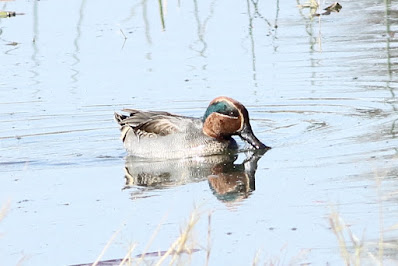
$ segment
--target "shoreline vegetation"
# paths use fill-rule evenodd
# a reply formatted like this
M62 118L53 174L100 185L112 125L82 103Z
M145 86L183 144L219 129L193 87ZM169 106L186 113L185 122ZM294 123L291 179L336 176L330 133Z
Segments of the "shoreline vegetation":
M101 260L121 230L117 230L110 238L98 257L95 262L91 263L69 265L76 266L135 265L162 265L166 264L171 265L189 265L192 260L192 254L198 252L203 252L204 265L209 265L210 258L211 254L212 238L211 234L212 230L211 226L212 212L208 212L207 235L207 242L206 247L195 240L195 226L204 214L195 209L191 213L188 220L180 231L180 234L167 250L159 251L149 251L151 246L157 235L164 221L161 221L151 236L142 253L136 255L132 255L138 244L136 243L131 244L124 257L119 259ZM336 246L340 252L340 256L345 265L362 265L362 263L373 263L376 265L381 265L390 258L391 251L398 252L398 243L386 241L383 236L384 232L379 233L380 238L376 241L367 240L364 231L361 238L357 237L352 231L349 224L345 223L338 211L332 209L328 218L331 233L336 236L337 244ZM286 258L287 246L281 248L280 254L267 254L269 258L264 258L264 251L258 248L253 250L254 254L251 265L282 265L286 264L291 265L299 264L302 265L309 265L313 264L307 259L312 249L302 249L297 255L290 258ZM397 225L387 230L396 230Z

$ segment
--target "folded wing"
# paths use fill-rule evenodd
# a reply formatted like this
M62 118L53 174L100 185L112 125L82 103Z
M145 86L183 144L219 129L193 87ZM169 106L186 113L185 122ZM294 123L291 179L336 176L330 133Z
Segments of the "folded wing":
M115 118L121 127L122 135L123 140L128 131L133 130L135 135L139 137L153 137L164 136L175 133L183 131L182 122L186 120L191 120L190 118L176 115L165 112L155 111L142 111L131 109L124 109L123 111L130 113L129 115L121 115L115 112Z

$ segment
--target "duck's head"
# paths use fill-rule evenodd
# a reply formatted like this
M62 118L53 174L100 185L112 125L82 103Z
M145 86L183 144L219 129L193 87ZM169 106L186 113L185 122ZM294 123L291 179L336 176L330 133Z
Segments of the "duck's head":
M256 138L252 130L249 120L249 115L247 109L239 102L231 98L222 96L223 97L218 97L211 101L207 109L203 118L203 132L207 135L214 138L221 139L229 138L233 135L238 135L246 142L256 149L270 149Z

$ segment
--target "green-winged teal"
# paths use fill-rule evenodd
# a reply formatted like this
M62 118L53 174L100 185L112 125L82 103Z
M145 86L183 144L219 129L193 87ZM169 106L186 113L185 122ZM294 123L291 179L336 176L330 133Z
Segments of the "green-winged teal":
M254 149L270 149L255 137L249 122L249 115L247 110L242 104L235 100L228 97L216 97L209 105L203 117L204 118L194 118L172 114L160 111L143 111L132 109L125 109L122 111L130 113L128 116L115 113L115 118L121 127L121 137L125 147L130 155L149 158L177 158L212 155L217 154L225 154L232 150L236 150L238 146L232 136L237 135L239 136Z

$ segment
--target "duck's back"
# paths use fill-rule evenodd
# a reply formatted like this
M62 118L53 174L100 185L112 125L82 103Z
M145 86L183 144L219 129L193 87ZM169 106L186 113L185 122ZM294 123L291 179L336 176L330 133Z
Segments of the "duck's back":
M208 136L203 133L203 123L201 119L175 115L165 112L145 112L129 109L124 111L130 112L130 116L115 114L115 118L121 126L122 136L125 147L130 155L141 157L154 158L176 158L200 156L204 156L216 154L223 154L236 147L236 143L232 138L224 140L218 140Z

